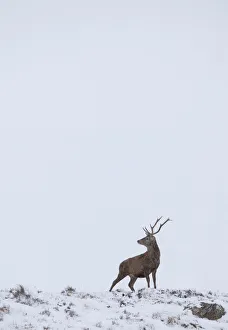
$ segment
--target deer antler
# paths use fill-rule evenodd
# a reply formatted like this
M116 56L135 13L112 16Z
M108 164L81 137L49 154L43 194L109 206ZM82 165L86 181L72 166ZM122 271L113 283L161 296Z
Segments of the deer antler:
M146 234L146 235L150 235L151 234L146 227L144 228L143 226L143 229Z
M159 219L158 217L153 227L150 225L151 229L151 233L153 234L153 231L158 222L162 219L162 215Z
M145 226L143 229L147 236L148 235L153 235L154 233L153 232L155 227L160 220L161 220L162 216L159 218L158 217L153 227L150 225L151 230L151 234L149 231Z
M158 230L156 231L158 232L153 233L153 235L157 234L161 229L163 225L164 225L169 221L173 221L169 218L162 224L160 224L160 226Z

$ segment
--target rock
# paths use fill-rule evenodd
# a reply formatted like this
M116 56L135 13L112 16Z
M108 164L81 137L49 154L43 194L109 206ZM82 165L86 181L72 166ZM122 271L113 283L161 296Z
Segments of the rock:
M198 307L194 306L189 309L192 311L192 314L197 316L201 318L206 318L210 320L217 320L219 319L226 314L226 312L222 305L215 304L217 303L211 304L203 302L201 303L201 307Z

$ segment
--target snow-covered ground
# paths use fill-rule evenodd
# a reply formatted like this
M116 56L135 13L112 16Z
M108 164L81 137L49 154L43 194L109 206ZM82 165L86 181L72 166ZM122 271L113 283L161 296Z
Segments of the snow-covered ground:
M193 316L188 307L192 305L197 305L201 302L210 302L221 304L225 309L228 312L228 294L205 292L197 292L193 290L164 290L144 289L132 294L128 292L120 291L97 293L78 292L70 287L58 294L43 292L36 289L29 289L21 287L17 287L9 290L2 290L0 293L0 329L38 329L42 330L61 329L119 329L155 330L172 329L207 329L228 330L228 313L224 316L218 321L211 321Z

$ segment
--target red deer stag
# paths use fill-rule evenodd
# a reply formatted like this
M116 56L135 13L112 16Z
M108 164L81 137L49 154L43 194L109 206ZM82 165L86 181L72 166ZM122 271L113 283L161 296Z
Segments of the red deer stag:
M134 285L138 277L139 278L146 278L149 289L150 287L150 279L149 275L152 273L154 288L156 288L156 272L159 266L160 262L160 250L157 244L156 239L154 235L158 233L161 230L162 226L170 220L169 218L163 223L160 226L158 230L154 232L155 227L162 217L158 218L153 227L150 224L151 232L148 231L147 228L143 228L146 234L145 237L137 241L139 244L143 245L147 248L147 252L131 258L125 260L120 264L119 269L119 273L117 277L113 282L109 291L112 291L113 287L119 282L127 276L131 277L130 278L129 287L134 293Z

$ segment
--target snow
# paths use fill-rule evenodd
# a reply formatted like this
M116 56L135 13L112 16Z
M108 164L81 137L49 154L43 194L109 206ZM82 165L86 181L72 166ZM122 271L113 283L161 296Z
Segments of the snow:
M214 293L210 292L198 292L194 290L166 290L142 289L135 293L119 290L111 292L92 293L84 292L78 292L74 289L69 287L59 293L54 293L42 292L34 288L24 288L19 286L13 289L0 291L0 330L22 329L36 329L40 330L69 329L104 329L115 330L113 329L140 330L186 329L228 330L228 313L218 321L211 321L193 316L188 307L192 305L198 305L202 302L216 303L221 304L228 312L228 294L218 292Z

